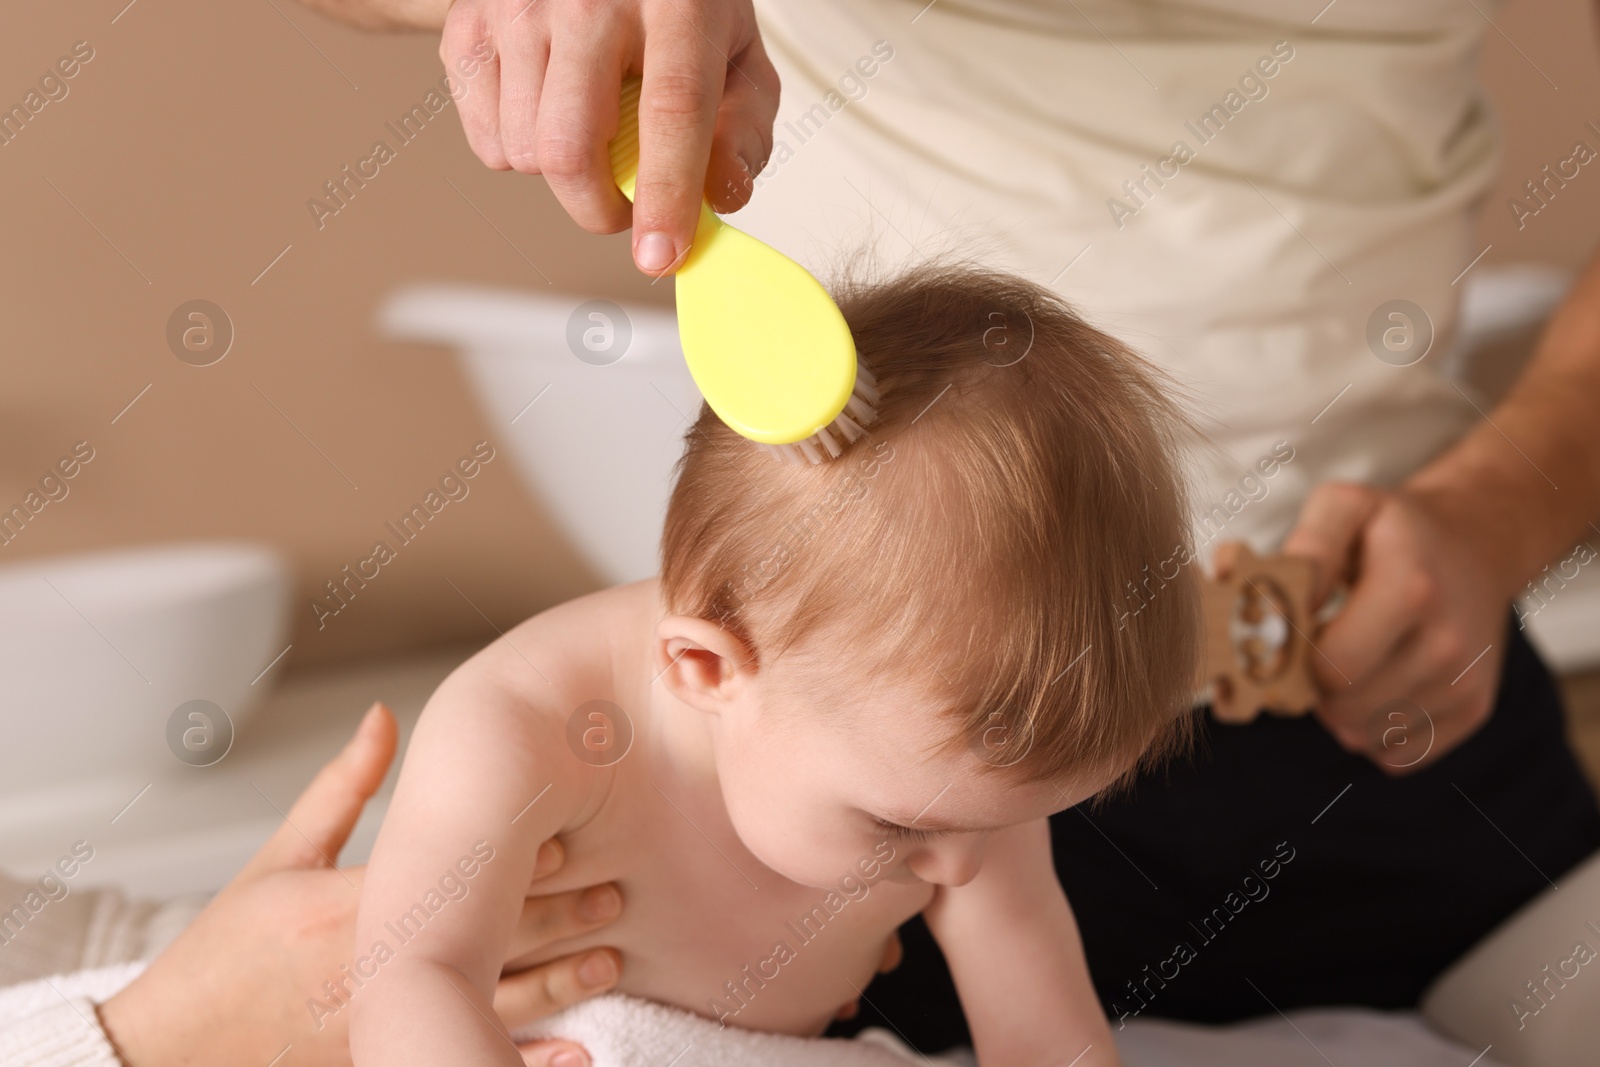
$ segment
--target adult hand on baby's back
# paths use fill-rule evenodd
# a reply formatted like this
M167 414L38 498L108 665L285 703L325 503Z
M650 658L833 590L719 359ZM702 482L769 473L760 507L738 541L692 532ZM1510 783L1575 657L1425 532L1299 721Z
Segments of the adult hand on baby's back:
M877 969L877 973L885 974L897 969L904 957L903 947L898 932L893 932L885 943L884 950ZM860 1008L860 997L847 1001L835 1014L835 1019L848 1020L858 1016Z
M342 979L341 967L351 963L361 869L332 867L367 801L380 786L395 752L398 727L387 708L374 704L348 745L320 772L291 809L284 824L192 923L132 984L98 1008L108 1036L131 1067L224 1063L269 1063L292 1045L292 1062L303 1067L348 1066L347 1011L313 1012L314 1001L334 1005L323 983ZM611 949L595 949L502 978L493 1006L511 1030L616 984L621 958ZM510 960L606 925L620 913L621 897L613 885L527 899L507 956ZM581 1047L562 1040L520 1045L526 1063L535 1067L576 1067L589 1061ZM541 849L535 878L551 874L563 862L559 844Z
M688 253L703 196L720 212L734 211L749 199L753 178L769 158L779 90L779 77L765 54L750 0L455 0L446 15L440 53L451 79L465 86L457 106L471 148L488 167L542 175L572 219L589 232L614 233L633 225L633 255L640 270L657 275L678 269ZM622 77L643 71L639 111L640 160L635 205L632 210L612 179L607 148L617 121Z
M1329 483L1309 495L1297 525L1283 544L1283 553L1312 559L1319 566L1312 607L1317 609L1341 581L1350 583L1348 601L1316 637L1310 663L1323 698L1315 714L1344 748L1365 755L1387 774L1406 774L1426 766L1471 736L1491 715L1500 678L1510 589L1518 584L1472 536L1489 518L1467 512L1438 494Z

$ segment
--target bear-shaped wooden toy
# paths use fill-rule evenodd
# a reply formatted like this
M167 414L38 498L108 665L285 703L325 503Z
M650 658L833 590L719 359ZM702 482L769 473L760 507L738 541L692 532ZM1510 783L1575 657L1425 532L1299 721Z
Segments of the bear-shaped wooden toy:
M1205 627L1204 682L1210 685L1212 713L1221 722L1248 723L1263 710L1286 716L1306 714L1316 702L1317 692L1310 671L1311 641L1315 625L1309 607L1314 581L1314 568L1309 560L1279 555L1259 557L1243 542L1229 542L1218 547L1213 560L1214 575L1202 581L1202 605Z

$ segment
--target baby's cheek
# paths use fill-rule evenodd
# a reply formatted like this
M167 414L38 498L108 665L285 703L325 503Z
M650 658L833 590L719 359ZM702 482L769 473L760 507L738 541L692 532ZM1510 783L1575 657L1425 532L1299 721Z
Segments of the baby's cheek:
M785 827L775 826L753 835L746 840L747 847L763 864L789 880L806 885L815 885L827 878L818 871L827 869L826 855L809 846L805 838L788 832Z

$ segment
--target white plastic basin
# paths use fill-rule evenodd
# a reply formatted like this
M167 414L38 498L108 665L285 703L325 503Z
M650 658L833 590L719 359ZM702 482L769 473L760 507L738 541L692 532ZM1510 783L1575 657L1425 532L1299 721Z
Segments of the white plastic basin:
M286 646L289 570L272 550L247 544L188 543L39 560L0 567L0 714L5 740L0 746L0 794L103 777L162 773L181 766L166 743L167 720L180 704L199 698L221 706L238 729L271 682L272 673L259 677Z

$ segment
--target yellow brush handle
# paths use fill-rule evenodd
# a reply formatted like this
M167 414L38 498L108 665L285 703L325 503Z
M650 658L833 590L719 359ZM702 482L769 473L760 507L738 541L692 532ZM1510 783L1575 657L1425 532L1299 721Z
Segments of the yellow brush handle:
M618 131L609 148L612 171L616 184L629 200L633 201L639 157L638 118L638 106L642 82L641 78L629 77L622 84Z
M769 444L787 444L804 440L830 424L844 409L857 383L857 365L853 338L837 306L822 285L801 266L720 219L702 197L699 219L689 254L675 272L674 287L680 340L688 366L706 401L724 422L749 439ZM612 172L619 189L633 201L639 160L638 113L641 79L629 77L622 86L618 133L609 146Z
M610 161L614 179L618 187L630 201L634 201L639 159L638 110L642 81L639 77L629 77L623 81L620 103L618 133L609 146ZM707 202L702 200L692 256L700 251L703 243L712 237L723 224Z

